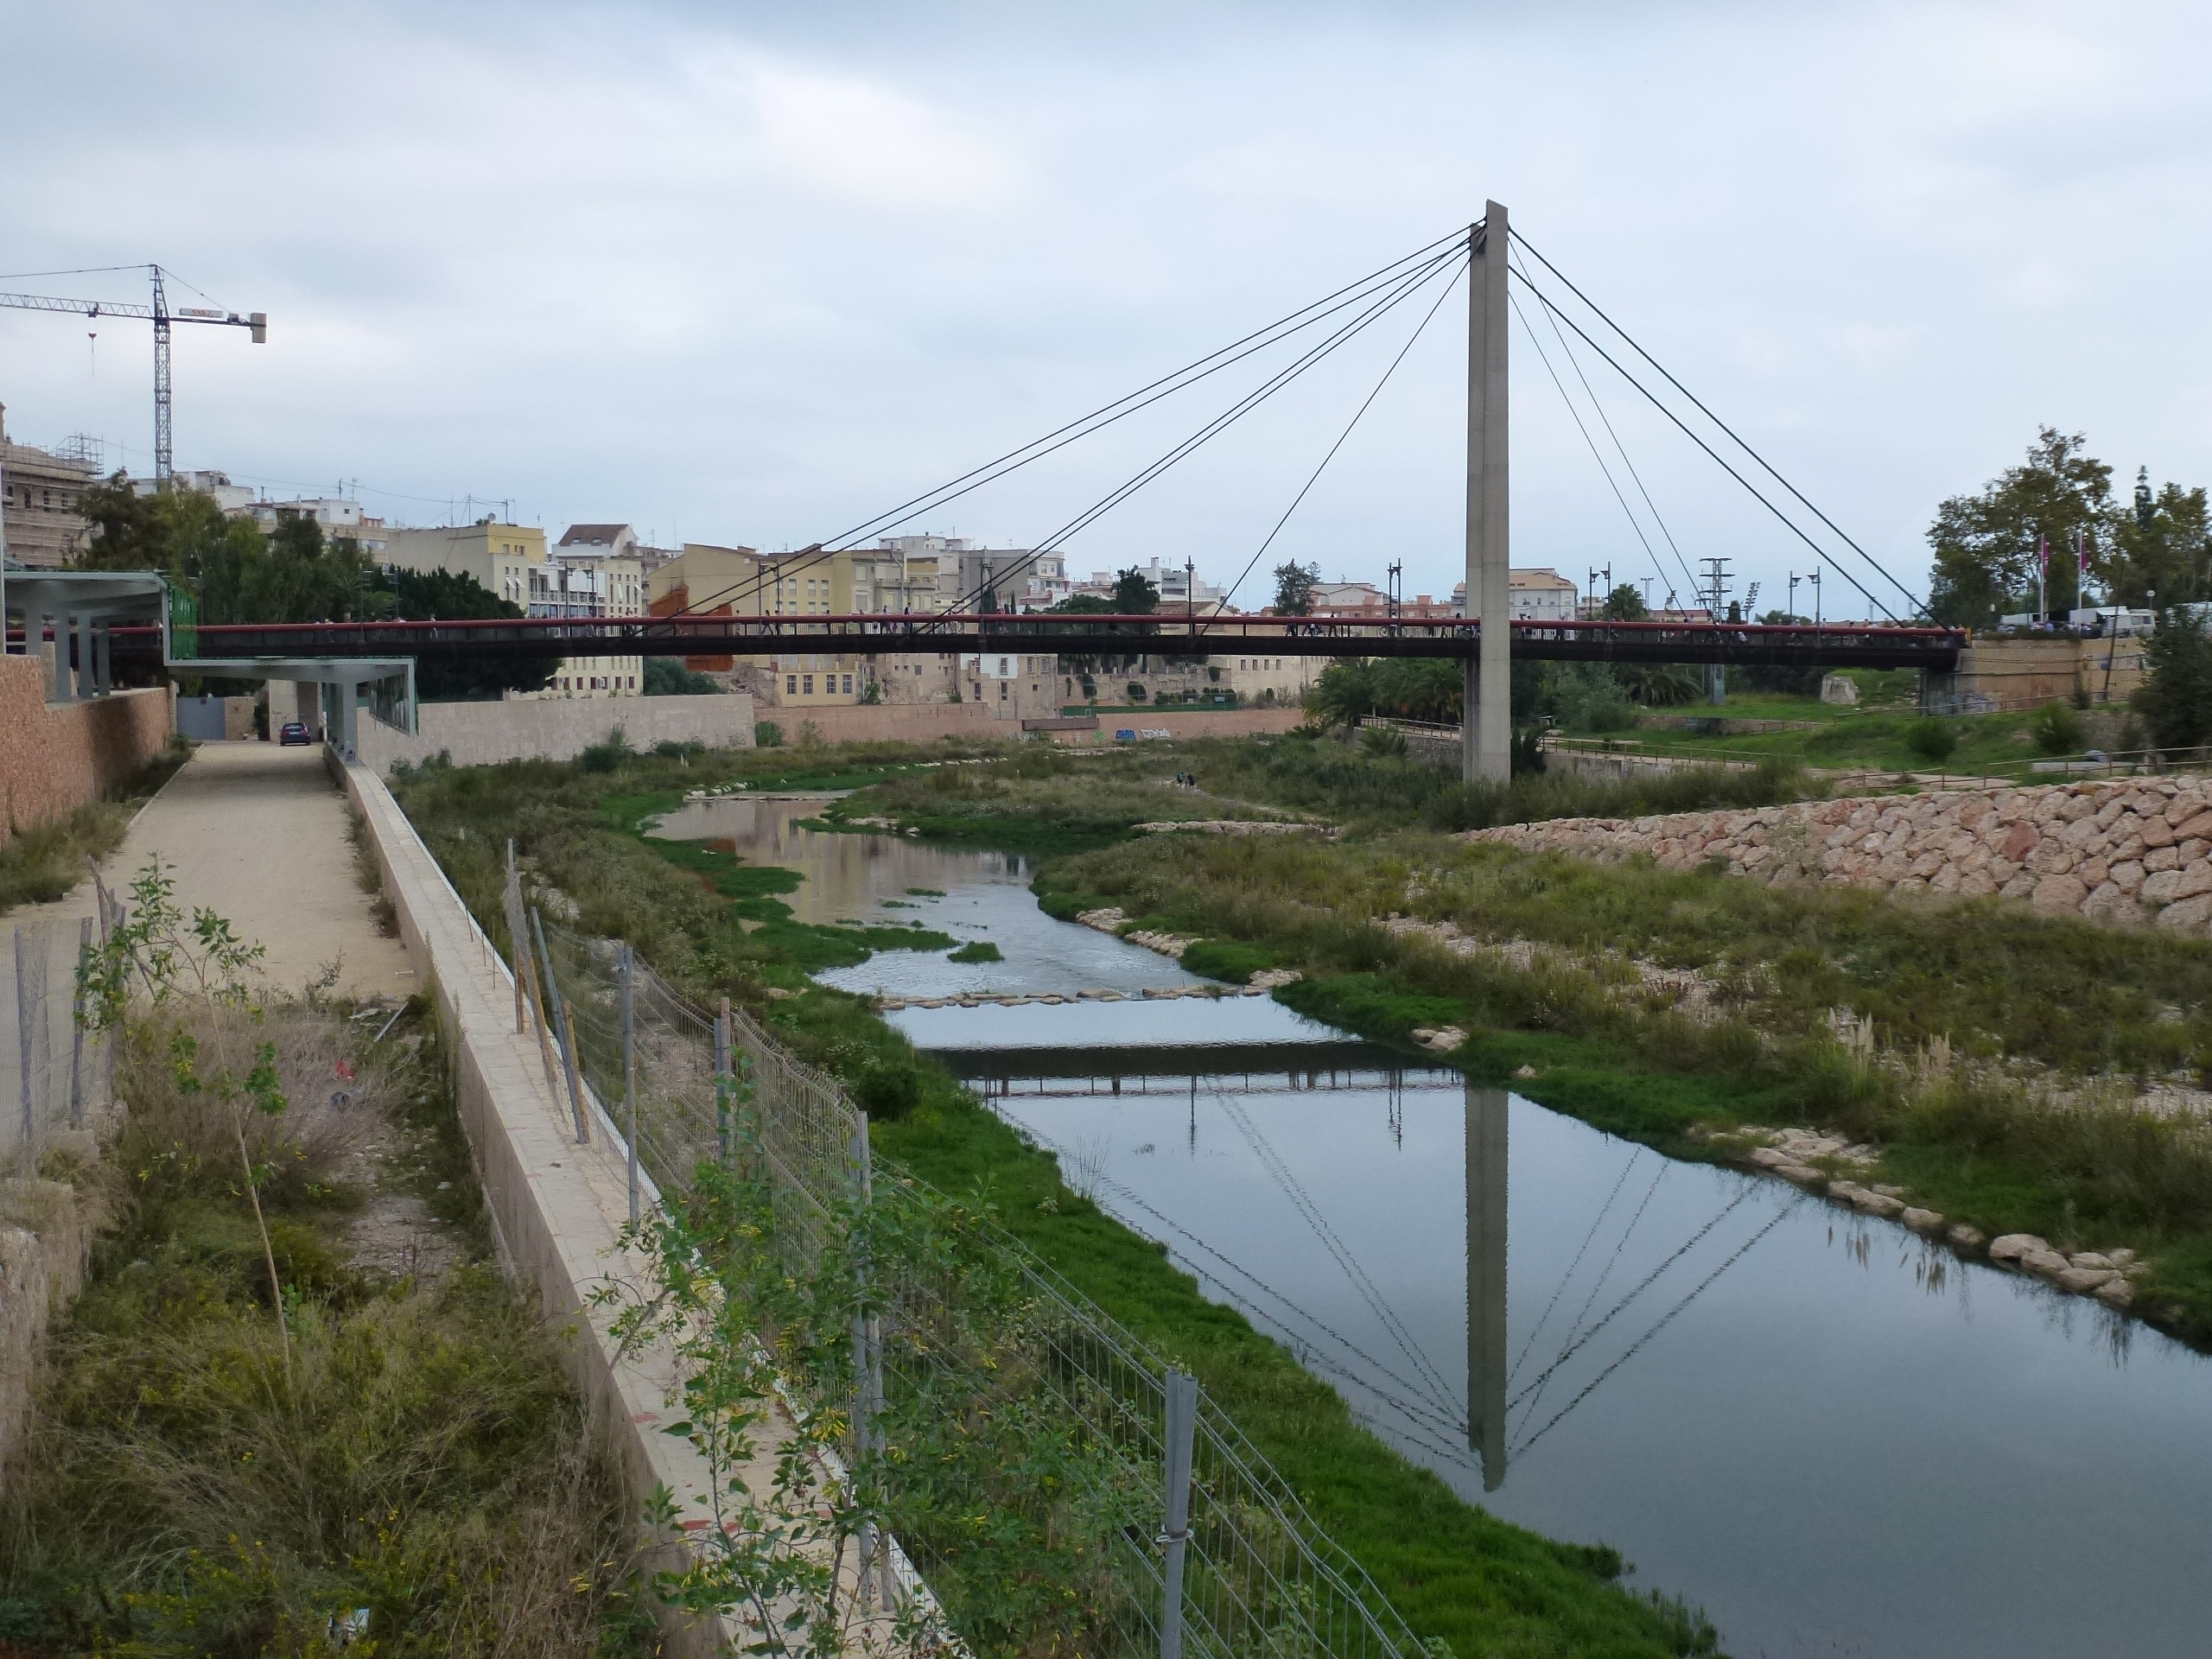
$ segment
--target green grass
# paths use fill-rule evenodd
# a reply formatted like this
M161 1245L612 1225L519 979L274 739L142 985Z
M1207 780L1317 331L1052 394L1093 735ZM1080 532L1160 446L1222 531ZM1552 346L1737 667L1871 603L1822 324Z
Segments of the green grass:
M0 850L0 912L27 904L50 903L64 896L86 877L88 859L104 858L119 847L137 811L188 757L190 747L179 739L161 756L134 778L111 799L88 803L63 817L41 824L16 828Z
M939 1090L918 1110L879 1132L877 1146L944 1192L980 1197L1013 1234L1140 1336L1184 1362L1294 1487L1325 1529L1368 1569L1421 1636L1443 1639L1461 1659L1524 1655L1650 1656L1713 1652L1713 1633L1693 1612L1628 1592L1613 1583L1623 1564L1610 1548L1548 1541L1461 1500L1434 1473L1414 1465L1356 1421L1342 1399L1234 1310L1210 1301L1160 1251L1066 1188L1052 1158L1024 1144L1004 1123L964 1093Z
M1232 1310L1213 1305L1154 1248L1065 1188L1052 1161L1025 1146L969 1094L855 996L806 984L798 939L773 920L740 931L735 909L775 900L762 891L720 891L720 883L750 867L734 861L677 863L635 830L675 784L650 760L613 778L542 763L419 775L400 782L401 800L478 918L499 938L500 851L507 836L578 905L584 929L632 940L657 967L702 999L725 993L751 1007L799 1057L838 1077L870 1116L881 1149L955 1194L981 1192L1010 1227L1117 1318L1188 1361L1338 1538L1367 1566L1421 1632L1446 1638L1460 1658L1545 1654L1638 1656L1710 1650L1699 1620L1618 1589L1610 1551L1551 1542L1470 1506L1355 1423L1342 1400ZM801 994L769 999L771 985Z
M232 1654L318 1653L332 1611L368 1607L375 1652L401 1656L512 1650L642 1654L652 1643L628 1562L632 1519L609 1474L594 1463L585 1408L564 1382L554 1338L500 1275L435 1046L410 1060L396 1042L365 1053L335 1018L289 1013L250 1028L236 1012L172 1006L200 1039L202 1065L226 1064L256 1040L273 1040L293 1099L318 1099L335 1056L352 1053L357 1112L391 1115L406 1148L374 1184L416 1191L459 1255L436 1280L397 1277L353 1260L344 1229L376 1192L346 1185L327 1134L284 1118L256 1122L256 1155L273 1171L261 1192L286 1300L287 1366L259 1241L221 1115L202 1096L179 1094L162 1031L140 1032L118 1081L132 1107L107 1166L78 1173L115 1211L94 1251L92 1281L50 1336L35 1409L0 1501L0 1645L10 1653Z
M993 942L978 940L971 942L949 953L947 961L959 963L978 963L1001 961L1004 959L1001 949Z
M1906 906L1850 889L1775 889L1707 872L1677 874L1408 836L1354 843L1160 837L1046 866L1035 884L1049 912L1116 904L1150 925L1252 944L1308 976L1277 995L1305 1013L1377 1038L1402 1041L1414 1027L1456 1025L1473 1034L1454 1062L1545 1103L1681 1156L1704 1156L1707 1135L1740 1124L1819 1125L1882 1144L1888 1172L1922 1203L1990 1232L2037 1231L2071 1249L2128 1244L2155 1259L2144 1298L2149 1313L2192 1340L2212 1339L2212 1153L2192 1129L2130 1109L2131 1078L2180 1071L2201 1079L2212 1062L2212 944L2167 935L2115 932L1984 900ZM1539 941L1558 950L1524 969L1494 953L1459 954L1371 925L1383 914L1412 912L1480 938ZM1685 1012L1674 992L1646 990L1625 956L1702 974L1716 998L1709 1014ZM2075 1087L2105 1088L2112 1103L2048 1104L2003 1066L2024 1059ZM1830 1009L1867 1017L1896 1065L1861 1065L1831 1034ZM1982 1065L1927 1068L1918 1058L1944 1048Z

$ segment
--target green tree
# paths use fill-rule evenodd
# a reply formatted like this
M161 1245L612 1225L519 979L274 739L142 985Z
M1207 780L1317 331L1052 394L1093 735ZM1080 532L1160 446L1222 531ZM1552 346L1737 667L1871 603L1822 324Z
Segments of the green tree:
M489 592L471 575L442 570L422 572L391 568L374 577L384 608L395 618L413 620L521 618L523 608ZM506 691L537 691L550 686L562 661L558 654L535 654L516 658L478 656L459 661L417 660L416 695L428 702L495 700Z
M1605 620L1630 621L1645 620L1649 614L1648 608L1635 583L1623 582L1613 588L1605 600L1601 613Z
M1279 615L1305 615L1311 613L1313 594L1318 576L1318 566L1300 566L1293 561L1276 566L1273 572L1276 586L1273 609Z
M645 696L707 695L723 693L726 688L707 675L688 669L680 658L651 657L645 659L642 690Z
M1128 615L1149 614L1155 611L1160 599L1159 590L1148 577L1133 567L1117 572L1112 600L1115 613Z
M1075 594L1049 607L1050 613L1074 615L1104 615L1116 613L1117 608L1115 602L1099 595L1088 594Z
M2208 597L2208 576L2212 575L2212 523L2209 523L2207 490L2201 486L2186 490L2170 480L2154 496L2145 468L2140 468L2129 509L2113 512L2092 561L2092 571L2104 583L2109 602L2143 607L2192 601Z
M2112 468L2086 454L2086 437L2045 426L2028 450L2024 464L2009 468L1974 495L1954 496L1942 503L1927 535L1935 559L1929 608L1936 620L1955 625L1987 626L2003 612L2033 608L2037 593L2039 538L2048 540L2050 550L2048 609L2061 613L2078 602L2073 543L2075 532L2094 533L2107 521Z
M351 620L388 614L387 596L373 565L351 538L327 543L318 523L303 514L281 513L274 532L266 535L249 518L228 518L211 496L171 486L142 495L122 474L85 492L81 507L92 527L92 540L79 567L98 569L154 569L170 576L195 593L206 624Z
M2146 723L2152 742L2160 749L2175 750L2212 745L2212 638L2207 637L2205 619L2179 608L2166 608L2158 616L2156 629L2145 648L2148 678L2134 696L2132 704Z

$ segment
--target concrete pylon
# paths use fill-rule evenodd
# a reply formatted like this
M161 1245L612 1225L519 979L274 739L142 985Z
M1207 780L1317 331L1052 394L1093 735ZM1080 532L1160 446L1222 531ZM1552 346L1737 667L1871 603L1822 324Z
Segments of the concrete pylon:
M1467 492L1465 531L1465 589L1470 615L1481 618L1479 655L1466 664L1463 713L1463 777L1505 783L1511 774L1510 531L1508 210L1497 201L1488 201L1483 223L1471 228Z
M1508 1182L1510 1097L1505 1090L1468 1084L1465 1092L1465 1181L1467 1267L1468 1413L1471 1447L1480 1454L1484 1491L1497 1491L1506 1473Z

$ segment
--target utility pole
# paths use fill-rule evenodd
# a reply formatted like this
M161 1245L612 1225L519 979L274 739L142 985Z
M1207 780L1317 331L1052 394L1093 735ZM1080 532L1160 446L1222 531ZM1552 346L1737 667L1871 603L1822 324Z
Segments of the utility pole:
M1389 620L1394 626L1401 620L1402 596L1402 562L1394 562L1387 567L1388 590L1387 594Z
M1702 559L1708 589L1704 596L1708 614L1708 622L1717 624L1722 620L1728 582L1727 557L1715 556ZM1726 702L1726 666L1717 663L1707 665L1708 702L1716 706Z
M1478 656L1467 664L1463 698L1463 777L1505 784L1510 777L1510 669L1509 375L1509 215L1504 205L1487 200L1483 223L1471 227L1467 505L1465 525L1465 576L1470 614L1479 617Z

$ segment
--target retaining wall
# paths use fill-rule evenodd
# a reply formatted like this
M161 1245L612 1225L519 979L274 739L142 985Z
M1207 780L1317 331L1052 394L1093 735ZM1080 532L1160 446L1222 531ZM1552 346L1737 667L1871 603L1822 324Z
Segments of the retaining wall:
M661 741L699 742L712 747L747 747L753 745L754 707L749 693L723 695L578 699L524 698L498 702L429 703L418 707L418 732L406 734L364 713L357 727L359 760L381 776L400 761L414 765L446 753L455 766L488 765L517 759L571 760L620 727L632 747L646 749Z
M760 717L772 721L784 731L785 742L798 742L804 725L812 723L822 741L829 743L890 741L929 741L949 736L981 740L1019 738L1024 734L1020 720L995 718L990 703L964 702L782 708L764 706ZM1298 709L1168 709L1100 711L1097 732L1051 732L1052 740L1081 744L1111 742L1116 728L1165 730L1178 739L1281 733L1300 725L1305 716Z
M0 655L0 844L16 831L66 817L80 806L113 794L166 750L174 724L173 689L166 685L79 702L48 703L44 698L44 665L39 658Z
M2149 923L2191 933L2212 932L2212 779L2192 776L1858 798L1739 810L1670 815L1630 820L1567 819L1469 832L1463 838L1615 861L1647 855L1662 868L1681 870L1723 859L1729 873L1774 883L1816 882L1915 893L2004 896L2042 910L2122 926Z
M618 1243L627 1214L626 1174L618 1141L601 1131L589 1146L577 1146L564 1106L546 1085L533 1039L516 1033L513 979L377 775L361 764L344 768L345 791L365 817L404 945L432 999L450 1058L459 1109L505 1261L514 1276L537 1295L545 1320L568 1333L563 1349L570 1377L591 1406L595 1426L639 1514L658 1482L694 1514L708 1484L708 1468L687 1441L659 1433L674 1367L663 1348L623 1357L610 1333L611 1310L589 1306L592 1288L612 1279L639 1280L641 1265ZM686 1623L671 1630L671 1652L711 1655L726 1632ZM680 1545L663 1538L645 1570L676 1566Z

